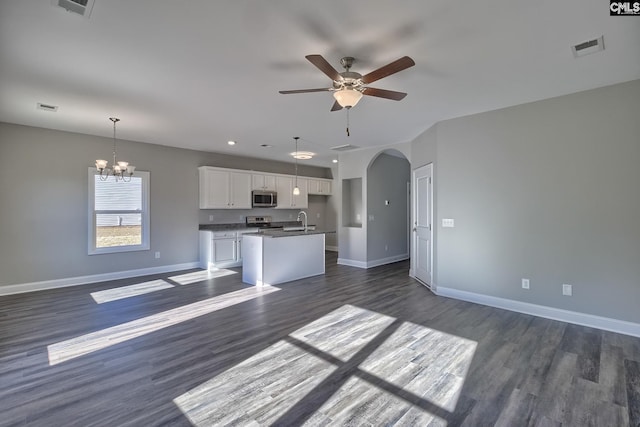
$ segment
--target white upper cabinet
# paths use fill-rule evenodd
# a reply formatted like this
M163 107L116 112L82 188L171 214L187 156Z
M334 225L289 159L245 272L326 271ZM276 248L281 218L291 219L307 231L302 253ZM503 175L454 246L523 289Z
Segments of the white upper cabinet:
M276 176L276 186L278 197L278 203L277 208L282 209L299 209L308 208L308 198L307 179L298 177L297 179L297 183L300 190L300 194L296 196L293 195L293 189L295 185L295 177L287 176Z
M255 190L272 191L276 191L276 175L261 174L257 174L253 173L252 176L252 189Z
M332 180L323 178L297 177L297 184L300 190L300 194L296 196L292 195L296 182L296 177L292 175L273 174L205 166L200 166L199 171L199 203L200 209L252 209L251 194L252 190L277 192L278 202L276 209L308 209L308 195L332 195Z
M208 167L199 167L199 181L200 185L199 192L201 209L251 209L251 187L252 181L250 173L232 171L223 169Z
M332 181L330 180L309 178L308 181L308 194L313 195L332 195L332 185L331 187Z

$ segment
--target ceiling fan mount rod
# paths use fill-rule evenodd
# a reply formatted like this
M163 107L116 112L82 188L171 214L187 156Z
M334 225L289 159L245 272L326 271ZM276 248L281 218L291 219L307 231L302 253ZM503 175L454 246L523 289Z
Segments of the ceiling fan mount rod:
M342 57L340 61L341 65L346 69L347 73L352 66L355 60L355 58L353 57Z

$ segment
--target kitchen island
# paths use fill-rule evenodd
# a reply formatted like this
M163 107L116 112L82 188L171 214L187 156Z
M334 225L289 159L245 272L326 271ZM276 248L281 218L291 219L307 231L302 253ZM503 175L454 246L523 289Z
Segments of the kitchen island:
M325 237L326 231L308 230L285 231L281 230L269 230L257 233L248 233L243 235L242 281L257 286L278 284L325 273Z

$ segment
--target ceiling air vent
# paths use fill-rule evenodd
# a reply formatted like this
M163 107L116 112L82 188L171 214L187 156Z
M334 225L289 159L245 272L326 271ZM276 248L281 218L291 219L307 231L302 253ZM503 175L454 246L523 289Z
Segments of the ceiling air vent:
M575 58L580 57L593 53L604 50L603 36L580 43L572 47L572 51Z
M69 12L72 12L88 18L90 15L94 4L94 0L51 0L52 4L63 8Z
M349 144L344 144L346 145L343 145L331 147L331 150L340 151L345 151L354 150L360 148L360 147Z

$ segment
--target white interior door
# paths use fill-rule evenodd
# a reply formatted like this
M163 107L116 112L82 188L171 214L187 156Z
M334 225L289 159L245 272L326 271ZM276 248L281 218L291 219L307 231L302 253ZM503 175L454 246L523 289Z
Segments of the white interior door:
M431 288L433 282L432 277L433 254L432 245L432 198L433 194L432 175L432 165L428 164L413 171L414 197L413 204L414 210L413 245L413 266L415 278L424 283L427 287Z

